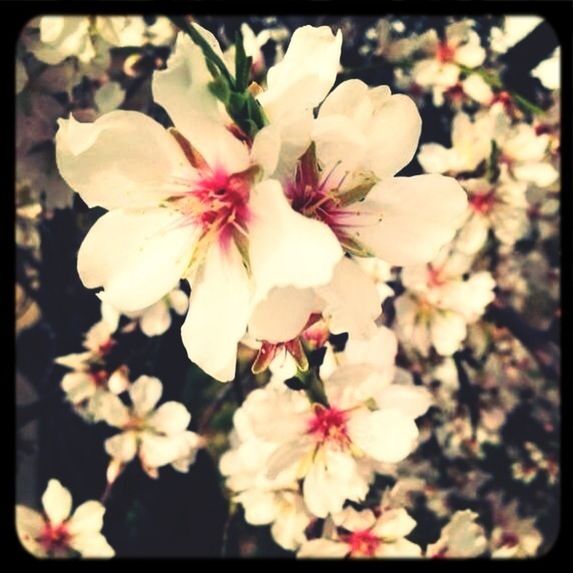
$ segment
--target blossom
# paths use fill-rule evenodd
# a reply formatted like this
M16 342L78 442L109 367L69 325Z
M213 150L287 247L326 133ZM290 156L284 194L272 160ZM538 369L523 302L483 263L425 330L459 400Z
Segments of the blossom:
M432 544L428 545L426 552L426 556L432 558L463 558L476 557L483 553L487 547L487 541L485 537L483 528L475 522L479 515L474 512L469 510L465 510L455 512L448 524L442 530L439 540Z
M51 479L42 497L43 514L21 504L16 506L16 526L18 537L24 548L36 557L47 558L59 558L77 556L88 558L109 558L114 556L115 552L101 533L105 508L99 501L90 500L83 503L71 514L72 504L72 495L57 479Z
M127 388L128 380L122 367L111 372L106 363L106 358L116 343L112 335L115 328L111 328L108 322L102 320L90 328L85 337L83 345L86 351L59 357L55 359L55 363L71 369L62 379L61 386L65 393L67 398L79 412L94 420L100 419L100 408L102 397L109 392L120 394Z
M559 89L561 84L560 77L560 48L558 47L551 55L550 57L539 63L537 67L532 70L531 75L538 78L544 87L551 90L555 90Z
M439 39L437 34L434 30L431 38L426 39L424 49L431 57L417 61L412 70L412 76L417 85L428 87L447 88L456 84L463 69L475 69L485 61L486 53L480 42L479 36L471 27L471 21L459 21L446 27L444 40Z
M393 384L386 373L379 374L373 363L380 360L362 349L357 350L357 363L343 365L333 371L324 383L326 403L310 403L300 391L289 391L276 385L253 391L240 408L249 419L253 432L258 438L275 446L267 464L267 477L273 479L285 471L294 471L297 478L303 479L303 497L308 510L319 518L340 510L346 499L357 501L363 500L368 490L373 467L377 462L396 463L403 459L414 449L418 434L414 419L422 415L431 403L425 389Z
M367 509L357 511L351 507L347 507L341 512L333 516L334 528L330 536L310 540L303 544L297 554L298 558L334 557L371 558L421 557L421 548L405 538L416 526L416 522L412 518L403 508L384 510L377 515L374 511Z
M462 256L443 257L443 253L433 264L406 267L402 274L402 281L408 290L395 300L397 333L402 342L416 348L423 356L427 356L432 345L440 355L449 356L459 349L467 334L467 325L477 321L484 312L486 307L494 298L495 281L488 271L481 271L472 274L466 279L462 278L463 273L467 272L467 258Z
M533 31L543 20L537 16L504 16L502 27L492 27L490 35L490 44L492 49L498 53L504 53L523 39Z
M463 186L468 192L469 205L468 216L459 232L456 242L456 246L459 250L470 254L476 252L483 247L487 239L490 228L498 240L505 245L511 246L526 233L529 227L527 212L528 204L526 196L527 183L513 180L507 173L507 169L502 164L502 173L499 181L493 184L485 178L463 180Z
M164 334L171 327L171 310L174 310L177 315L184 315L188 308L188 297L181 289L175 288L160 300L152 305L142 310L124 313L128 318L138 323L143 333L149 337L158 336ZM116 309L104 300L101 305L102 313L102 317L111 325L114 330L117 329L121 313Z
M277 157L268 146L262 129L251 143L241 136L207 86L212 79L200 48L180 34L166 70L153 74L153 98L167 110L177 129L169 131L139 112L115 111L104 115L91 124L81 124L72 119L62 120L56 137L58 166L63 176L90 206L101 206L110 210L93 225L78 253L78 272L88 288L105 287L101 297L123 312L138 311L157 302L183 278L190 280L192 291L182 337L190 358L212 376L224 382L234 377L237 343L244 334L251 309L275 286L291 285L303 288L327 283L342 252L330 229L291 210L278 181L263 178L276 164ZM203 29L204 36L213 44L215 38Z
M123 430L105 441L105 450L112 458L108 475L114 475L115 468L123 466L138 456L145 472L152 478L158 477L158 467L170 464L178 471L187 472L190 464L194 462L196 452L202 441L196 433L186 430L192 417L184 405L174 401L166 402L156 408L163 390L161 380L147 376L141 376L129 387L128 392L131 404L128 408L119 397L110 393L105 396L101 410L102 417L109 425Z

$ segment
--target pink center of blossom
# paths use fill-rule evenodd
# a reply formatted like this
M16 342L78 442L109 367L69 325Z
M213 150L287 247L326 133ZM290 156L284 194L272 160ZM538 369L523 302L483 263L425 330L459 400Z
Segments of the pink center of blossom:
M503 106L506 112L509 114L513 113L514 107L513 99L510 93L506 91L501 91L495 95L490 105L497 103L502 103Z
M214 169L206 168L200 171L201 177L193 183L192 189L178 199L178 207L193 224L200 226L203 230L203 235L216 236L221 246L227 248L236 231L245 234L250 215L248 204L250 192L250 182L248 176L244 174L229 174L221 168Z
M441 273L441 269L431 266L433 265L427 265L427 283L429 287L438 287L442 285L446 282Z
M361 530L352 532L348 535L342 536L344 541L349 545L351 556L366 556L371 557L375 556L376 551L380 544L380 540L369 530Z
M519 538L514 533L510 532L504 532L501 539L500 544L500 546L513 547L519 544Z
M458 82L458 83L448 88L444 93L445 97L454 102L463 100L465 93L462 84Z
M109 379L109 374L106 369L96 367L92 367L89 373L96 387L104 387Z
M446 42L441 42L438 47L436 53L436 57L439 61L443 63L452 61L454 57L455 53L455 49Z
M60 552L69 548L70 534L67 528L66 524L53 525L49 522L47 522L44 527L38 540L46 552Z
M98 349L98 352L102 357L108 354L115 345L116 341L111 338L108 339L108 340L101 344L100 345Z
M322 406L316 405L314 412L314 416L309 420L307 432L320 444L327 442L335 443L339 445L347 445L350 441L347 430L347 424L348 416L346 412L333 407L326 408Z
M471 196L469 200L469 204L471 209L475 212L481 214L485 214L489 213L492 209L496 201L495 192L492 190L487 193L481 194L476 194Z

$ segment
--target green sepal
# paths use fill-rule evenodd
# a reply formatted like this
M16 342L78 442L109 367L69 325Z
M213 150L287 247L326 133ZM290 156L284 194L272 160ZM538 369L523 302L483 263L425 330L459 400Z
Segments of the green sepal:
M345 252L351 255L359 257L374 257L375 253L373 252L357 240L347 235L342 236L338 236L341 245Z

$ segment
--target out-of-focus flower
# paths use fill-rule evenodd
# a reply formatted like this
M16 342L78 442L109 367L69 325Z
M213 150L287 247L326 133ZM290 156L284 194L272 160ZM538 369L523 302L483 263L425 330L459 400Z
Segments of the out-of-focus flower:
M490 37L490 45L493 51L499 53L504 53L523 39L535 29L543 20L537 16L523 16L505 16L502 27L492 27Z
M147 376L141 376L128 389L131 406L126 406L117 395L109 393L102 398L101 418L110 425L123 430L105 441L105 450L111 457L108 475L113 474L114 469L128 463L138 456L145 472L152 478L158 478L158 468L170 464L178 471L187 472L190 464L194 462L196 452L202 443L198 434L187 430L191 417L184 405L173 401L166 402L156 409L156 405L160 398L163 390L161 380Z
M109 558L114 556L115 552L101 533L105 508L99 501L87 501L82 504L71 515L72 505L72 495L58 480L51 479L42 497L43 514L23 505L16 505L16 526L18 537L26 550L36 557L45 558L62 558L79 556L86 558Z
M96 421L101 419L101 402L105 395L109 393L120 394L126 390L128 381L125 371L120 367L112 373L106 365L106 356L116 343L112 335L114 331L106 321L102 320L90 328L85 337L83 344L87 351L80 353L76 353L56 358L54 362L73 370L64 375L61 386L65 393L67 400L71 402L77 411Z
M477 321L484 312L486 307L494 298L495 281L489 271L479 271L464 279L463 275L468 272L472 260L462 256L449 256L447 249L432 264L407 267L402 271L402 280L407 289L406 293L397 298L395 302L398 335L403 344L410 345L424 356L428 356L431 346L442 356L450 356L459 349L467 334L467 325Z
M476 557L484 553L487 548L487 540L484 534L483 528L475 522L479 514L469 510L464 510L455 512L448 524L442 530L439 540L432 544L428 545L426 552L426 556L432 558L465 558Z
M531 75L538 78L544 87L550 90L556 90L560 88L561 82L560 64L561 60L560 49L558 46L549 58L541 62L537 67L532 70Z
M303 544L297 554L297 558L340 558L344 557L359 558L384 558L421 557L421 548L405 538L416 527L416 523L403 508L383 511L378 515L369 509L358 511L349 506L339 513L334 515L331 535L318 539L310 540Z
M176 288L156 303L146 308L139 311L129 312L123 313L130 319L137 322L143 334L149 337L158 336L163 334L171 327L171 310L181 316L185 314L188 308L188 296L181 290ZM102 317L110 326L115 331L118 326L121 313L110 304L103 300L101 307Z
M106 113L116 109L121 105L125 97L125 91L118 82L110 81L100 87L96 92L94 96L94 101L100 113Z

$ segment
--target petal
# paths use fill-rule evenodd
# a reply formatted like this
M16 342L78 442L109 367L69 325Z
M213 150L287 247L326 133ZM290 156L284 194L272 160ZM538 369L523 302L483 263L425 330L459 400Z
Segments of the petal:
M89 288L104 287L101 298L122 311L134 311L148 307L160 299L174 287L185 272L191 258L197 230L191 225L181 225L181 214L163 207L139 211L111 211L99 219L90 230L83 242L78 253L78 271L85 286Z
M361 364L370 365L377 369L378 373L385 373L384 377L390 382L394 372L394 363L397 352L397 341L396 336L388 327L381 326L376 329L375 333L371 338L364 340L360 340L350 337L344 349L344 358L346 364Z
M314 539L303 543L303 544L297 553L297 558L344 558L350 551L349 547L347 544L326 539Z
M358 210L355 226L353 230L357 240L373 250L376 256L393 265L404 265L429 261L435 257L442 246L452 239L467 208L467 200L465 192L455 179L438 175L420 175L412 177L398 177L386 180L376 184Z
M208 86L213 78L207 67L206 60L200 47L194 43L186 33L180 32L177 36L174 49L168 59L166 69L154 72L152 82L152 89L153 99L166 110L177 129L183 133L195 146L193 125L195 119L209 119L215 122L220 122L222 118L218 99L212 94Z
M139 321L141 330L146 336L150 337L162 335L168 330L171 324L171 317L170 310L165 300L161 300L145 310Z
M538 163L525 163L520 165L516 165L513 169L513 173L518 180L530 182L540 187L546 187L554 183L559 177L559 173L550 163L544 162L540 162Z
M69 491L61 485L59 481L54 479L50 479L47 488L42 497L42 504L45 513L49 521L54 525L58 525L67 519L70 514L72 506L72 497Z
M250 204L253 219L249 224L249 254L256 286L256 301L262 300L273 287L293 286L303 288L326 284L331 278L335 264L341 259L343 252L337 239L328 226L318 221L307 218L293 210L290 206L278 181L268 180L256 186L252 194Z
M298 110L308 110L314 108L325 98L335 81L338 70L343 36L339 30L335 36L328 26L314 27L308 25L297 28L292 35L287 51L281 62L269 69L267 76L267 89L257 97L272 123L279 117ZM309 58L310 53L313 57Z
M179 289L174 289L168 296L168 300L171 307L178 315L183 315L187 312L189 303L189 298L187 294L183 291Z
M432 319L430 325L431 340L437 352L443 356L450 356L460 348L464 339L466 338L467 334L466 322L462 316L454 312L438 312Z
M410 97L400 94L392 96L386 100L381 108L377 110L371 124L368 144L369 148L368 159L368 164L373 172L380 178L390 177L409 164L415 154L420 136L422 121L415 103Z
M433 403L432 396L426 388L419 386L409 386L396 384L392 384L382 389L375 395L376 401L379 407L385 409L389 408L399 410L405 415L413 419L423 415Z
M119 460L124 463L130 462L135 456L137 452L137 441L136 432L128 431L116 435L109 438L104 442L105 450L114 460Z
M385 543L381 544L376 552L376 557L389 558L422 557L422 552L421 547L414 543L406 539L402 538L390 543Z
M376 521L374 513L369 509L358 511L348 505L344 510L339 513L332 516L333 520L338 527L342 527L349 531L362 531L371 529L375 525Z
M388 463L396 463L407 457L414 448L418 435L418 430L412 418L395 409L384 409L373 412L360 411L351 417L348 423L348 431L353 442L369 456L375 460Z
M211 247L199 275L193 283L188 313L181 331L182 338L190 360L194 362L208 374L220 381L228 381L234 379L238 343L245 333L251 306L251 298L249 280L240 255L233 243L226 252L221 251L217 245Z
M40 536L45 524L44 517L38 512L22 505L17 505L15 515L16 529L19 540L24 548L33 555L38 556L42 556L44 552L41 546L36 540Z
M139 455L143 464L148 467L155 468L163 466L174 461L179 457L180 451L180 445L179 440L171 436L162 436L154 434L150 432L144 432L141 437L141 442Z
M61 384L62 389L66 394L67 399L73 404L78 404L94 395L96 388L93 379L89 373L85 372L71 372L63 376Z
M470 41L464 45L456 49L455 54L455 61L464 66L471 68L475 68L479 66L484 62L486 55L485 49L481 47L479 36L474 32L470 32Z
M70 541L70 545L85 558L110 558L114 556L115 552L101 533L83 533L73 537Z
M161 432L168 435L179 433L185 431L191 419L191 416L186 407L180 403L171 401L163 404L153 413L148 422L151 427L158 432Z
M103 526L103 519L106 509L99 501L90 500L80 505L75 511L69 521L68 526L69 532L73 535L88 533L95 533L100 532Z
M158 378L143 375L138 378L129 389L129 393L135 413L139 416L145 416L152 411L162 395L163 387L161 382Z
M110 392L106 392L100 397L98 407L98 418L110 425L118 428L122 428L129 422L130 414L128 409L118 396Z
M59 120L59 129L55 136L57 165L62 176L69 185L78 192L89 207L99 206L109 209L121 207L134 208L157 205L174 191L179 189L174 183L175 178L189 175L192 171L181 149L174 138L158 123L143 113L119 110L105 114L92 123L79 123L72 117Z
M418 161L426 173L435 173L439 174L444 173L450 170L451 162L451 150L439 144L433 143L428 143L422 145L417 156Z
M300 334L312 313L319 311L321 306L312 288L298 289L293 287L273 288L267 297L256 306L249 321L248 329L251 336L258 340L262 340L274 343L290 341Z
M411 533L416 526L416 521L402 508L397 509L392 509L384 511L372 531L377 537L386 541L397 540Z
M324 301L323 316L329 321L329 330L335 334L346 332L352 337L363 339L368 338L376 333L375 320L381 313L378 291L374 282L355 262L347 258L342 258L335 268L332 280L327 285L316 288L316 292Z
M275 493L256 489L252 489L242 493L235 499L243 505L245 512L245 521L252 525L267 525L276 520L278 509L275 504Z

